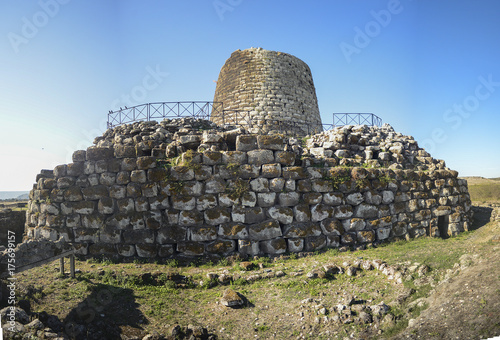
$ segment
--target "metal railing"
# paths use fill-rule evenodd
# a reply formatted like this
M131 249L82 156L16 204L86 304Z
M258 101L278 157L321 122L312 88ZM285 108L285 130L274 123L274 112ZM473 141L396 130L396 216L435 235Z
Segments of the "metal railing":
M382 126L382 119L374 114L370 113L333 113L333 124L321 124L321 129L319 124L313 124L302 122L286 120L270 119L263 119L251 116L249 111L233 110L223 110L223 102L195 101L190 102L168 102L148 103L135 106L122 108L116 111L109 111L108 118L107 127L112 128L119 125L139 121L149 121L155 119L170 119L190 117L211 120L220 126L243 126L263 132L274 130L297 134L297 132L308 135L330 130L335 126L348 125L359 125Z
M215 102L193 101L191 102L170 102L148 103L130 107L120 108L120 110L114 111L109 111L108 118L107 127L112 128L119 125L139 121L148 121L156 119L164 119L168 118L172 119L177 118L191 117L209 120L211 113L216 112L214 113L222 112L222 102Z
M378 126L382 126L382 119L379 117L372 113L333 113L333 126L350 125L361 125Z

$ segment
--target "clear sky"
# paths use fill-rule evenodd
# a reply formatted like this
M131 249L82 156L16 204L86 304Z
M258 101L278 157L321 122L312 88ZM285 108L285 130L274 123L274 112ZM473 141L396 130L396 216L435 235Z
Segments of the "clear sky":
M31 1L1 0L0 5L0 191L30 190L38 171L70 162L73 151L91 146L93 138L105 132L108 111L127 105L164 101L212 101L220 68L234 50L256 47L289 53L308 63L312 72L323 122L331 124L333 112L373 112L403 134L411 135L436 158L442 159L462 176L500 177L500 0L375 0L371 1L351 0L298 1L288 0L145 0L49 0Z

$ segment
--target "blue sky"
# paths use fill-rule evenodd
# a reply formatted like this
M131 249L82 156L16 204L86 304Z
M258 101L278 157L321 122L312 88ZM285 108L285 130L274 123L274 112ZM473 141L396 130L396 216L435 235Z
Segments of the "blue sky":
M500 2L493 0L390 0L268 1L260 0L154 1L52 0L30 1L1 0L0 6L0 191L29 190L39 170L70 162L72 151L90 146L94 137L104 133L108 111L126 105L162 101L212 101L219 70L234 50L255 47L291 53L309 65L313 75L323 122L331 124L333 112L373 112L403 134L411 135L436 158L444 159L449 167L459 171L461 176L500 177L500 114L500 20Z

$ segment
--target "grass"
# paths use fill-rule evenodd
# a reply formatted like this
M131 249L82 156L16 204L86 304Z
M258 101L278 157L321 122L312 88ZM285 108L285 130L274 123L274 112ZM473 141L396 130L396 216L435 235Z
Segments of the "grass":
M259 337L270 337L276 333L283 339L300 334L313 334L311 338L324 338L318 334L326 330L333 330L338 334L346 334L367 332L370 325L316 324L315 318L323 318L314 307L319 303L324 305L330 317L335 314L335 306L344 303L353 296L371 306L383 302L392 306L390 312L395 318L395 325L383 329L383 336L396 335L407 326L408 320L417 316L426 306L409 308L408 304L421 297L427 296L432 288L431 284L442 278L445 272L458 262L461 255L467 253L475 236L481 230L477 230L444 240L436 238L424 238L408 241L401 241L362 251L346 252L332 249L302 258L293 254L286 259L271 260L267 257L253 259L254 267L248 271L243 271L238 262L231 264L226 257L217 263L196 261L187 266L181 266L177 260L170 260L163 264L145 263L139 260L132 263L114 263L106 259L100 260L77 261L76 267L81 270L76 279L59 276L57 262L18 274L18 287L29 287L18 292L18 298L30 300L33 312L45 311L63 320L83 304L89 308L94 308L114 322L150 332L154 330L165 334L172 325L179 324L184 326L191 324L205 327L223 339L233 336L240 339ZM308 279L305 274L326 264L342 265L343 261L352 262L360 258L384 260L389 264L404 264L408 266L414 263L427 264L430 268L431 283L417 286L412 279L398 285L391 282L380 271L362 271L352 277L342 274L331 275L324 278ZM222 306L219 302L224 292L229 286L244 296L247 302L245 308L233 309ZM221 274L225 271L241 276L227 285L220 284L217 279L208 280L207 273ZM263 277L270 272L282 271L287 275L250 281L245 278L258 274ZM395 303L401 293L411 289L413 293L402 303ZM473 244L478 249L492 246L491 242ZM302 303L306 299L313 298L313 303ZM172 277L182 278L173 282Z
M479 177L469 177L467 178L469 193L472 201L477 202L495 202L500 203L500 178L494 178L490 179Z

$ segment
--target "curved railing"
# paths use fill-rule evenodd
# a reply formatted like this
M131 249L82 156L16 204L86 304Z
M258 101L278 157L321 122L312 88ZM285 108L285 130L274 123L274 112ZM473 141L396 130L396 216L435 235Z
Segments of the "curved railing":
M149 121L155 119L170 119L190 117L210 120L211 117L215 117L218 125L224 126L231 125L273 129L281 131L292 130L296 131L300 130L305 134L309 134L318 133L319 125L299 122L274 119L266 120L258 119L264 123L258 126L250 116L250 112L245 111L223 110L223 102L195 101L190 102L163 102L142 104L131 107L120 108L120 110L108 112L108 118L107 127L112 128L119 125L139 121ZM382 126L382 119L374 114L370 113L333 113L333 124L322 124L322 131L327 131L336 126L349 125L357 125Z

